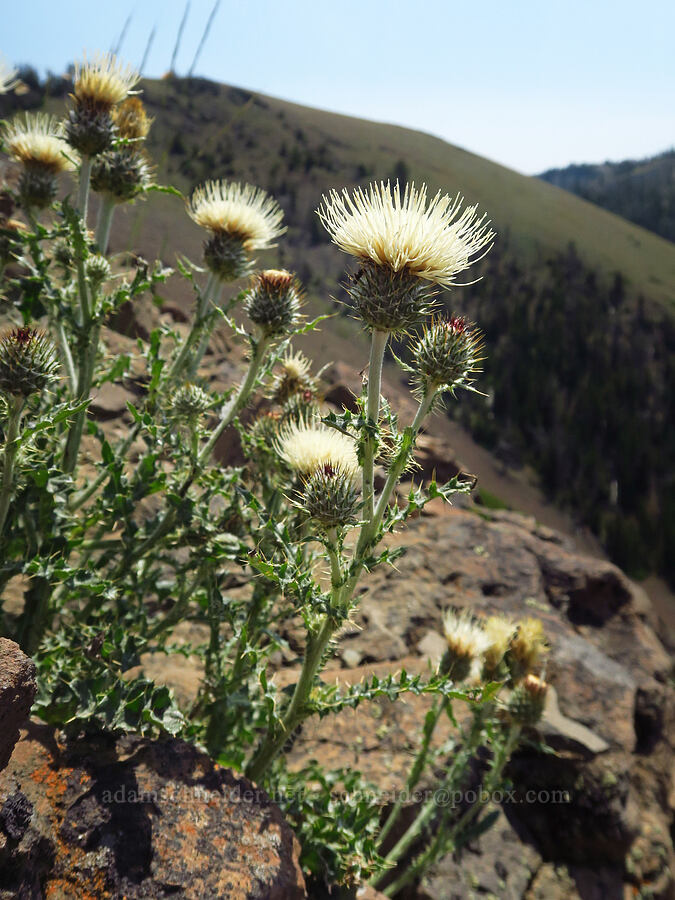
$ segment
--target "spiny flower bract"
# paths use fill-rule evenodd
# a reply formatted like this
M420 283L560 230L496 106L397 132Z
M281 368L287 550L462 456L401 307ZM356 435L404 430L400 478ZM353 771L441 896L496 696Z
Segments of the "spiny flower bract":
M284 427L279 434L276 443L278 454L292 469L302 476L308 477L328 465L341 472L345 478L355 481L360 471L354 440L341 432L318 423L301 422Z
M333 241L344 251L363 261L367 260L397 272L405 269L418 277L446 287L456 284L456 276L488 251L495 236L484 216L479 216L476 205L462 209L463 199L458 195L453 199L439 191L427 204L427 188L424 184L417 190L413 184L406 184L402 192L398 181L392 190L390 182L372 183L367 190L356 188L351 194L345 189L340 193L334 190L324 197L317 213Z
M75 64L74 90L73 91L76 101L84 105L102 109L109 109L126 99L137 83L140 77L139 73L130 65L121 63L113 53L97 53L90 61L85 58L83 62Z
M226 234L238 237L246 250L264 249L273 246L273 241L287 230L282 226L283 212L274 199L261 189L250 185L223 181L207 181L204 185L197 187L187 205L188 214L200 226L216 234Z
M254 276L253 283L244 303L245 309L250 319L266 337L274 337L287 333L297 324L302 300L302 293L299 285L293 274L285 270L270 269L258 273Z
M12 158L28 167L34 167L43 169L53 174L74 169L74 164L67 154L72 155L72 151L63 138L63 127L55 117L42 113L32 114L28 112L22 117L17 117L11 122L4 125L2 133L8 153Z
M45 333L29 327L22 326L14 328L0 336L0 390L11 395L27 397L40 392L56 379L59 366L56 350L51 340Z
M451 390L458 387L470 387L472 383L472 376L480 371L481 355L483 347L481 332L475 329L461 317L453 317L449 319L437 319L423 329L419 337L411 349L412 367L417 385L424 393L440 389Z

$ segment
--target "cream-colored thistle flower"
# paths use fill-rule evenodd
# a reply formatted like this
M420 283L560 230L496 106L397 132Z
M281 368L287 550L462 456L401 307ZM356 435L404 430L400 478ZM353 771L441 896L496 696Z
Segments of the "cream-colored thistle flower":
M333 190L323 200L317 212L324 226L341 249L363 261L369 261L397 272L405 269L420 278L447 287L454 285L457 274L482 257L490 248L494 235L485 216L479 216L476 205L462 209L463 199L458 195L453 199L439 191L427 204L427 188L424 184L417 190L413 184L407 184L402 194L398 181L392 190L390 183L372 183L366 191L358 187L351 196L345 188L341 194Z
M16 69L8 63L4 57L0 55L0 94L3 94L12 89L17 83L17 79L16 77L18 73Z
M97 53L90 62L85 58L83 63L75 63L74 96L77 101L84 105L108 110L125 99L137 84L141 75L131 66L121 63L114 54L109 53L103 54Z
M527 617L519 622L517 632L511 641L510 652L514 666L513 678L516 680L536 668L549 649L543 625L541 621L533 617Z
M510 647L511 641L516 632L517 627L515 623L507 617L494 615L487 618L484 624L484 630L490 644L485 652L485 667L490 673L494 673Z
M262 249L274 246L273 241L287 230L282 226L283 212L274 199L261 189L250 185L223 181L209 181L195 190L187 205L188 214L198 225L216 234L225 234L238 237L246 250Z
M3 136L9 156L29 167L38 167L54 174L73 169L72 150L63 138L63 128L56 118L43 113L32 114L27 112L22 118L18 117L3 127Z
M332 428L316 423L301 422L283 428L279 434L276 443L277 453L289 466L301 476L308 477L328 466L338 471L347 479L356 482L360 469L354 440Z
M481 626L473 618L470 612L464 611L458 613L451 610L445 614L443 621L443 629L448 649L441 664L442 669L448 673L455 681L462 681L470 677L474 678L478 676L483 660L484 655L490 645L490 640Z

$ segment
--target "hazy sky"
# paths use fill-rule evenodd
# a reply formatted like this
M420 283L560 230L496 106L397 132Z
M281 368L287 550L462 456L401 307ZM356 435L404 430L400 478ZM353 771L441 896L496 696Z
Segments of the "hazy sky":
M639 3L616 0L525 0L468 2L456 0L314 0L222 0L194 73L309 105L425 130L527 174L574 162L647 156L675 146L675 2L646 0ZM41 0L5 3L0 49L9 60L59 72L85 50L106 49L116 46L128 15L132 17L119 54L139 66L153 27L157 29L143 74L159 77L168 70L186 0L119 0L113 3ZM215 0L192 0L176 66L178 75L188 72Z

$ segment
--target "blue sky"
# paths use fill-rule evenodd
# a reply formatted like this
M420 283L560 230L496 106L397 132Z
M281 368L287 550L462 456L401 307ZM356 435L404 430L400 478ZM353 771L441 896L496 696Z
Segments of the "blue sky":
M420 129L528 174L570 163L650 155L675 146L675 5L671 2L520 0L467 3L454 0L315 0L222 0L211 31L194 73L309 105ZM121 0L106 5L79 0L33 0L5 5L0 51L12 61L58 72L85 51L115 47L128 15L132 17L119 55L139 66L152 28L156 33L144 74L158 77L167 71L186 0ZM192 0L176 68L179 75L188 72L215 0Z

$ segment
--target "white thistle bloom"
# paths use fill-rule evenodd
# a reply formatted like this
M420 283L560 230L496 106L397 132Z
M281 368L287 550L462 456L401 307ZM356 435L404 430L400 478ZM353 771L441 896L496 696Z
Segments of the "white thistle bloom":
M302 382L309 378L311 369L311 363L300 350L294 353L288 351L284 357L280 360L280 364L283 376L298 382Z
M445 666L455 680L462 681L468 678L474 680L479 677L484 655L489 648L491 642L484 630L473 618L470 612L464 611L457 613L449 610L444 616L443 629L448 649L445 660Z
M287 230L282 226L283 212L274 199L261 189L250 185L223 181L209 181L195 190L187 205L188 214L198 225L217 234L225 234L238 237L246 250L262 249L274 246L273 241Z
M125 99L139 81L140 75L132 66L121 63L113 53L97 53L90 62L85 58L83 62L75 64L74 91L75 99L82 104L108 110Z
M17 118L3 127L3 136L8 153L11 157L27 166L35 166L56 173L73 169L72 150L63 138L63 128L56 118L43 113L32 114L27 112L22 119Z
M413 184L407 184L402 195L398 181L392 191L390 183L372 183L366 191L358 187L351 196L345 188L340 194L334 190L324 199L317 212L324 226L338 247L361 260L389 268L395 272L405 269L418 277L446 287L457 284L456 275L486 254L491 247L494 235L485 216L480 217L474 205L461 210L463 199L458 195L453 199L439 191L427 205L427 188L424 184L417 190Z
M16 77L18 73L16 69L7 62L3 56L0 56L0 95L5 93L13 88L17 83Z
M327 467L334 469L353 482L357 480L360 470L354 440L335 429L314 423L301 422L287 427L280 432L276 444L278 454L291 468L301 475L307 477Z

